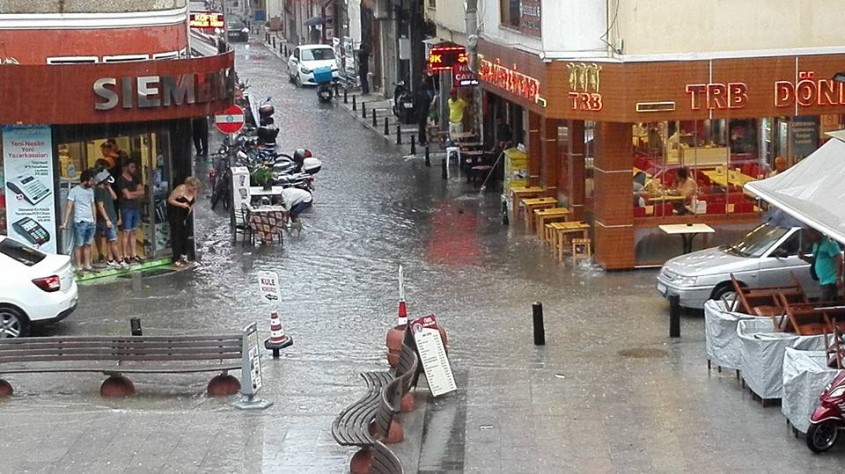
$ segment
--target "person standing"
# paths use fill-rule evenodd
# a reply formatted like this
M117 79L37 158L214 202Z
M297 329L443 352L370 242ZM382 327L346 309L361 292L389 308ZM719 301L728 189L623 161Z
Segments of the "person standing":
M422 80L418 89L415 95L415 103L416 115L418 126L418 141L421 146L428 146L427 131L428 119L431 103L431 95L427 86L427 75L423 74Z
M448 99L449 115L449 135L451 140L455 141L457 137L454 136L463 133L463 127L464 111L468 104L462 99L458 97L457 89L450 89L450 98Z
M120 199L119 204L120 214L123 226L122 244L124 253L124 260L125 264L136 263L143 263L137 252L136 231L140 223L141 205L141 199L145 193L143 187L136 177L137 165L134 161L130 160L124 164L122 173L117 183L118 191Z
M127 264L123 260L119 247L117 230L118 220L114 202L117 196L110 184L115 181L108 170L101 170L95 177L96 188L94 192L97 213L100 217L96 225L98 245L101 255L105 256L107 260L106 265L111 268L127 268Z
M171 245L173 253L172 261L174 266L179 267L185 265L188 261L187 255L188 237L189 232L188 221L195 203L197 193L199 189L199 180L195 177L191 176L186 179L184 183L178 186L172 191L167 200L168 208L167 212L171 235Z
M359 79L360 79L362 95L366 95L370 93L368 81L369 65L369 45L366 43L362 43L359 48L357 55Z
M821 288L820 302L835 302L840 300L839 291L843 286L843 260L842 251L837 243L828 237L821 234L817 229L807 228L805 234L812 245L812 256L808 257L799 250L798 257L810 263L813 279L818 281Z
M195 118L192 122L192 128L193 142L195 147L196 155L199 157L207 157L208 151L208 118L204 116L199 118Z
M63 221L59 229L66 230L69 221L73 223L74 229L74 256L77 266L77 272L81 275L86 271L93 271L91 260L91 246L93 242L95 230L96 214L94 206L94 192L92 188L94 184L94 175L92 170L84 170L80 177L80 184L76 186L69 192Z

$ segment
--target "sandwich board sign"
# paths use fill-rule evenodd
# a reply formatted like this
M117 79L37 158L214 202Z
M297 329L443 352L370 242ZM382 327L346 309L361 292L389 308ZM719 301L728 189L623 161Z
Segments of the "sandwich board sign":
M261 351L258 342L257 323L253 322L243 329L243 335L241 381L241 391L242 399L234 403L234 406L239 409L263 409L271 406L273 402L260 399L256 397L258 391L262 388L263 384L260 360Z
M279 285L279 278L276 272L262 271L258 273L259 287L261 294L261 301L276 302L280 301L281 297Z
M431 393L435 397L452 392L457 390L452 370L439 332L436 326L436 316L432 314L427 316L413 320L410 325L415 340L422 364Z

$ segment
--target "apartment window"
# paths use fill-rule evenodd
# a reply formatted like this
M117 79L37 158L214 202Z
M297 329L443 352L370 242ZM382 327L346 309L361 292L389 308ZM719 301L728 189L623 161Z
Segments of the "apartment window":
M435 0L428 0L428 7L432 9L436 9L436 5L437 1Z
M522 0L500 0L500 10L501 24L507 26L518 28L520 27L520 19L521 15L520 13Z

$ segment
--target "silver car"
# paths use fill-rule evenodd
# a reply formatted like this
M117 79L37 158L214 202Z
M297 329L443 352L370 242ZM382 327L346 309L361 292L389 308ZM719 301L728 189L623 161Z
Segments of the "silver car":
M745 286L783 286L793 284L792 273L798 279L809 297L817 297L820 292L819 284L811 278L808 263L798 258L798 250L802 249L806 255L810 253L810 244L803 236L802 227L781 227L763 223L747 234L734 245L711 248L679 256L665 262L657 278L656 290L665 298L674 295L679 296L681 306L691 308L702 308L706 300L720 298L727 293L733 292L731 274Z

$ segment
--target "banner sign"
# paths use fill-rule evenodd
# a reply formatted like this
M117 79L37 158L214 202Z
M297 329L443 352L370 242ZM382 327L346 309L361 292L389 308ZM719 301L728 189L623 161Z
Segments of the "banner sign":
M3 129L3 156L7 213L7 232L8 236L46 252L53 253L57 252L53 168L53 156L51 128L45 125L6 125Z

